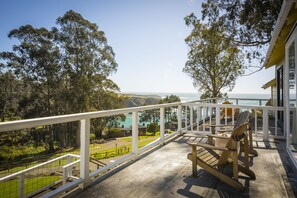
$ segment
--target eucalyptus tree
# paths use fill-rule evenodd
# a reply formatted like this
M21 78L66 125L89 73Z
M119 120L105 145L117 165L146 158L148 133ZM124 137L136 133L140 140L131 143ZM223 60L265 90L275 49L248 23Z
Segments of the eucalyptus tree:
M115 60L115 55L111 46L108 45L104 32L99 29L97 25L83 18L80 14L70 10L56 20L58 25L59 25L58 40L62 53L63 65L65 71L67 86L67 90L70 96L67 100L70 112L84 112L92 109L91 98L98 88L103 86L101 79L106 78L115 72L116 72L118 66ZM109 88L114 91L118 91L118 87L116 86Z
M18 39L20 43L13 46L13 52L2 52L1 57L7 61L7 66L23 84L23 93L19 102L19 108L22 110L23 118L30 118L48 116L58 114L52 106L57 102L55 98L57 95L57 88L60 82L59 75L60 68L59 55L59 48L55 45L53 33L45 28L34 28L30 25L26 25L19 28L11 30L7 36L10 38ZM54 151L53 138L53 130L52 126L48 126L49 130L49 150Z
M19 118L18 111L18 97L20 94L21 89L20 88L20 84L19 82L11 72L7 71L5 72L1 71L1 66L0 69L0 118L1 122L4 122L8 120L14 120Z
M226 36L232 39L232 42L239 47L243 47L240 49L245 53L246 57L245 64L250 71L249 74L262 69L262 65L266 54L266 48L271 39L271 32L272 32L282 5L283 0L209 0L205 0L202 4L202 20L209 24L215 22L224 28Z
M118 86L108 78L109 76L117 71L117 64L115 60L115 54L111 46L107 44L107 39L104 32L100 30L97 25L83 18L80 14L70 10L56 20L59 26L57 36L57 40L60 46L62 53L62 57L63 67L65 71L63 78L65 79L65 91L67 96L66 101L67 112L75 113L84 112L92 110L111 109L118 105L118 96L112 93L120 90ZM79 129L77 126L76 141L76 145L79 145L80 139ZM99 124L102 122L98 121L94 124ZM99 97L103 95L105 97Z
M30 118L44 116L51 116L55 113L52 107L56 93L56 89L59 84L59 73L60 69L59 58L59 50L55 45L53 41L53 33L44 28L34 28L30 25L26 25L19 28L11 30L8 34L9 38L19 39L20 44L13 46L13 52L5 52L1 53L3 59L7 60L8 68L13 71L17 78L23 81L26 92L24 94L21 102L23 106L27 111L24 112L24 118Z
M185 20L187 25L193 28L191 33L185 40L189 48L188 59L182 71L188 74L193 80L193 85L202 93L201 98L209 98L219 97L233 89L236 79L244 73L243 57L237 46L233 44L232 39L226 38L225 32L225 28L220 26L218 23L214 22L209 25L206 25L202 23L192 14L185 18Z

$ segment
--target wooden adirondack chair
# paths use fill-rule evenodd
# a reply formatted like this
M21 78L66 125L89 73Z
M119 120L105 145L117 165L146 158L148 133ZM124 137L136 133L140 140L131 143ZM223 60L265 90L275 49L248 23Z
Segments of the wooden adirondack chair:
M238 175L239 171L247 175L252 179L256 178L254 172L249 169L249 165L248 142L247 137L245 132L247 128L247 123L239 126L232 131L232 135L228 139L226 147L216 147L210 144L203 143L189 142L188 143L192 148L192 152L188 154L188 159L192 161L192 168L193 176L197 177L197 165L227 184L238 190L243 190L244 186L238 181ZM243 165L238 163L239 146L239 142L243 139L244 141L244 161ZM233 175L231 176L226 173L222 172L222 167L227 165L231 165L233 171ZM218 135L209 135L215 138L221 138L221 136L215 137ZM197 150L197 147L203 147L201 148Z
M236 128L241 125L245 123L247 123L248 137L249 143L248 145L249 149L249 153L255 156L258 156L258 152L253 148L253 144L252 129L248 123L249 118L250 114L250 112L249 111L246 111L239 113L236 121L234 124L235 125L211 125L212 129L212 131L215 131L215 128L218 127L220 128L217 131L220 133L230 133L232 132L234 128Z

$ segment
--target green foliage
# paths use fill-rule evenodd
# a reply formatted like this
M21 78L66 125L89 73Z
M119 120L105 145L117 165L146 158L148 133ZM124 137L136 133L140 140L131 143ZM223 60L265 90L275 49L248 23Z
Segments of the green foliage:
M151 122L153 123L148 124L146 131L149 132L151 132L155 134L156 132L160 130L158 124L155 122Z
M159 104L169 103L180 102L182 101L180 100L179 96L175 95L172 94L172 95L167 96L164 98L160 100Z
M154 136L156 134L153 132L146 132L146 136Z
M272 32L282 5L283 0L233 0L207 0L202 3L202 19L206 21L209 26L214 23L218 23L220 27L224 28L226 36L231 39L233 44L244 48L240 49L246 54L246 59L245 63L251 71L255 71L255 69L261 69L267 51L262 49L269 44L271 39L271 32Z
M96 135L94 133L90 133L90 140L91 142L95 140L96 139Z
M120 129L116 128L109 128L105 133L107 138L111 138L122 137L123 135L123 133Z
M184 68L183 71L193 79L193 85L202 93L201 98L208 98L219 97L223 94L232 90L238 77L243 74L244 70L243 61L243 57L237 46L233 44L231 39L226 38L225 29L215 22L208 26L200 22L194 15L191 15L186 18L186 23L193 28L191 33L185 40L189 48L188 59Z
M8 34L9 38L20 41L13 46L12 52L0 52L0 120L5 121L21 118L21 119L77 113L89 111L115 109L123 106L123 97L116 93L121 89L108 77L117 71L117 65L112 47L108 43L103 31L99 30L98 26L83 18L80 14L70 10L57 19L57 26L50 29L42 28L35 28L30 25L25 25L12 30ZM59 149L71 146L78 147L80 142L79 126L77 122L43 127L47 135L43 135L41 138L52 153L57 145ZM103 129L110 120L117 120L116 116L108 118L92 119L92 128L97 138L101 138ZM37 146L41 140L39 136L35 134L35 129L30 130L28 136Z

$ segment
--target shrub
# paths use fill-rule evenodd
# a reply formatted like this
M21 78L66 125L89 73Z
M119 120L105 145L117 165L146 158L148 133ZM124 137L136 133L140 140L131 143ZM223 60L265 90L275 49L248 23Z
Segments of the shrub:
M123 136L123 134L121 130L117 128L112 128L108 129L108 131L106 132L106 136L109 138L114 138Z
M146 132L146 136L154 136L154 132Z
M151 123L150 123L147 128L146 130L147 132L151 132L155 133L155 132L159 131L159 127L157 123L155 122Z
M160 132L156 132L155 135L156 136L160 136Z
M95 140L96 136L94 133L90 133L90 141L93 142Z

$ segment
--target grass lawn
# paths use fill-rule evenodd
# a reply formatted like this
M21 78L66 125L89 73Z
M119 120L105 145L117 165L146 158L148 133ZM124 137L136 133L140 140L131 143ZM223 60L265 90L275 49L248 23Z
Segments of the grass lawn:
M37 177L33 178L25 179L24 184L24 194L27 195L28 195L37 190L45 186L49 185L58 180L62 178L59 176L43 176L41 177ZM15 180L12 180L4 182L0 182L0 198L13 198L18 197L19 191L18 189L19 185L19 180L17 179L13 179Z
M77 149L65 149L56 153L47 155L41 154L43 155L33 155L27 158L17 162L20 165L17 165L9 170L10 171L4 170L0 171L0 176L6 174L10 174L15 173L20 171L37 165L41 163L58 157L66 154L71 153L79 154L80 150L79 148ZM117 141L130 143L123 146L118 146L116 147L115 145L108 148L104 148L104 144L92 144L91 143L90 148L91 152L94 147L101 149L99 150L101 151L92 153L91 156L92 157L98 160L103 159L124 155L131 152L132 150L132 137L124 137L120 138L117 138ZM159 138L159 136L139 136L138 140L139 138L138 148L140 148ZM57 161L50 164L51 167L65 165L66 163L66 159L62 159L62 160ZM5 165L1 162L0 169L4 169L4 167L1 167ZM18 149L14 147L13 147L12 149ZM12 151L10 152L14 152L16 151Z

